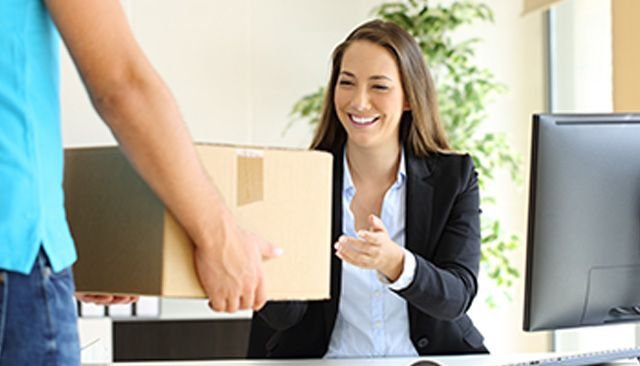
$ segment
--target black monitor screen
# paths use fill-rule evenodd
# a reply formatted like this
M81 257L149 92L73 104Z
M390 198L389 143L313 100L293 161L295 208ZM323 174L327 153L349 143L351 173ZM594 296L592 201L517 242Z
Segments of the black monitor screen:
M542 114L533 116L532 146L527 251L524 327L528 331L554 329L640 320L640 114Z

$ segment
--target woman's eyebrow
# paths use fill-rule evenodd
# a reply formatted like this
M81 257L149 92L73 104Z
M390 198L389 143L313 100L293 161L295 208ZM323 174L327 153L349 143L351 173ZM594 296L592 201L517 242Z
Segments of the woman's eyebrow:
M374 75L370 77L369 76L369 80L384 80L393 81L393 79L385 75ZM339 74L351 77L356 78L355 74L351 72L346 70L342 70Z
M393 81L393 79L385 75L374 75L369 78L371 80L383 80Z

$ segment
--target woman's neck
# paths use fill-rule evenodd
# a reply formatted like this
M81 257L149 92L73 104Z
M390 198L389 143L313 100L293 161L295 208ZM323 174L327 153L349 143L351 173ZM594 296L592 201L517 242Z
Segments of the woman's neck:
M401 148L399 143L395 145L391 144L384 146L372 148L364 148L355 146L347 141L347 159L354 184L357 188L361 184L368 185L372 183L379 184L383 184L385 187L391 185L396 179L398 169L400 161Z

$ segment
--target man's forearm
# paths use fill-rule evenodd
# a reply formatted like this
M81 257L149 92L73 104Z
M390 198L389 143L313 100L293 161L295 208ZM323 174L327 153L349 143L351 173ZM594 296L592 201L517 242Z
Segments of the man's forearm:
M94 106L109 126L130 161L187 231L193 241L199 245L210 245L223 239L225 223L233 221L221 197L200 164L190 135L182 120L175 100L159 77L151 71L146 71L143 78L137 78L120 82L110 90L102 91L101 95L92 95ZM212 227L211 222L221 222L217 227Z

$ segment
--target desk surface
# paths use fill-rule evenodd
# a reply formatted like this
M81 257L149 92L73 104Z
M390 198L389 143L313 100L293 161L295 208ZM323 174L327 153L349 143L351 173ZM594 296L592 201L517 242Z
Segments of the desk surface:
M442 366L494 366L507 365L531 360L544 359L551 356L551 354L515 354L513 355L489 355L457 356L449 356L414 358L394 358L360 359L326 359L290 360L235 360L168 362L150 362L128 363L98 364L86 364L85 366L193 366L221 366L225 365L236 366L272 366L276 365L291 366L300 366L304 365L317 366L410 366L415 362L421 360L433 361ZM638 361L624 360L610 364L615 366L633 365L638 366Z

